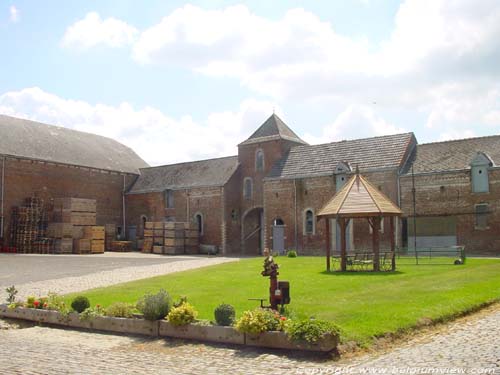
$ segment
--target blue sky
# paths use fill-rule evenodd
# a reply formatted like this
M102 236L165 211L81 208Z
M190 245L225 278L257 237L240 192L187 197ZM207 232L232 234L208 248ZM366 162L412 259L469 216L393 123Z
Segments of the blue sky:
M0 112L112 137L130 146L152 165L235 154L236 147L275 110L298 134L311 143L413 131L420 143L500 133L500 2L493 0L467 1L421 0L389 1L375 0L332 1L202 1L187 3L179 1L115 1L4 1L0 3Z

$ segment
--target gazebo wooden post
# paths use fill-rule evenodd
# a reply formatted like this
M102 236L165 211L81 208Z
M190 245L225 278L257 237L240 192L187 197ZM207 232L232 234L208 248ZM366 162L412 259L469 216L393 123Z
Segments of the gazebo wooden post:
M347 220L344 218L338 218L337 220L339 224L340 229L341 249L341 270L346 272L347 268L347 264L346 243L346 234Z
M379 241L380 241L379 237L380 223L381 220L380 217L373 217L372 220L372 249L374 254L373 263L373 270L377 272L380 270L380 258L379 251L380 245Z
M325 217L326 233L326 266L327 272L330 272L330 262L331 252L330 254L331 249L331 245L330 226L330 219L329 217Z
M395 261L395 231L394 220L394 216L390 216L390 242L392 258L391 261L391 271L395 271L396 266Z

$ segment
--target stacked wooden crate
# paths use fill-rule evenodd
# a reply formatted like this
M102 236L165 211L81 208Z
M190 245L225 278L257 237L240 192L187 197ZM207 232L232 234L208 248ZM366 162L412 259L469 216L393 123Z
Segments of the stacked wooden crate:
M173 255L186 254L195 254L199 253L199 238L198 231L195 224L180 222L146 222L144 232L144 240L142 252L149 253Z
M59 254L65 254L73 252L73 225L69 223L49 223L47 230L47 236L54 239L53 242L53 252Z
M47 242L45 237L47 224L47 216L45 207L42 200L36 197L26 198L24 206L13 208L12 213L13 230L11 239L12 245L16 247L18 252L25 253L38 253L47 252L46 246Z
M154 223L152 222L146 222L144 228L144 240L141 252L146 253L150 253L153 251L154 239L154 232L153 227L154 229Z
M92 227L96 225L96 200L92 199L72 198L56 198L54 201L54 208L53 215L54 221L58 224L65 224L68 229L71 225L71 232L72 252L79 254L88 254L92 253ZM56 237L55 246L55 252L69 252L70 242L67 237L59 238Z
M105 247L105 226L89 226L84 228L84 238L90 240L90 253L104 253Z
M164 222L164 243L163 254L173 255L184 254L185 252L185 223L179 222Z
M199 233L198 229L197 224L189 222L190 223L185 223L185 254L199 254L200 252Z
M106 224L105 227L105 249L106 251L110 251L112 247L112 242L116 240L116 225L114 224Z

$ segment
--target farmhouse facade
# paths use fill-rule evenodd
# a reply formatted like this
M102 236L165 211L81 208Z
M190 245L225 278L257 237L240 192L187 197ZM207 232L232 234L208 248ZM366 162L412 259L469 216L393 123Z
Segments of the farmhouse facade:
M154 167L150 167L130 149L110 139L66 129L0 115L0 134L2 231L0 235L7 241L9 234L9 210L24 198L34 194L48 200L58 197L76 197L97 199L99 224L114 223L120 227L125 237L141 246L146 221L191 221L197 224L201 243L214 248L224 255L238 254L258 255L266 248L281 251L295 249L304 254L323 254L325 245L325 223L316 219L317 211L348 181L357 166L361 174L403 210L403 218L396 222L396 241L399 246L413 247L464 245L469 253L500 254L500 166L500 136L474 138L419 145L413 133L408 133L312 145L301 139L274 113L246 140L238 145L238 155L227 157ZM348 249L370 248L370 228L366 220L355 220L347 227ZM337 226L332 218L331 244L335 252L339 247ZM389 245L389 236L382 223L380 239L383 247Z

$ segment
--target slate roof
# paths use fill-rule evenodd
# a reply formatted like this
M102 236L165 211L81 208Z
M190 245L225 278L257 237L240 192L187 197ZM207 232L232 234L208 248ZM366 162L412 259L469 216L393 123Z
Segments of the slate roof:
M273 113L249 138L240 144L241 145L249 144L259 142L276 139L283 139L296 142L302 144L308 144L304 141L287 126L277 115Z
M134 194L154 192L161 192L170 189L174 190L179 189L215 186L223 186L235 172L239 165L237 156L230 156L221 158L190 162L147 168L140 169L141 174L129 192L129 194Z
M133 150L112 139L92 134L18 118L0 115L0 154L32 159L48 161L120 172L138 174L140 168L149 166Z
M341 216L346 217L362 217L386 215L401 215L402 211L384 194L376 188L365 178L357 172L324 206L317 215L319 217Z
M500 165L500 135L495 136L490 136L464 139L422 144L418 145L410 160L413 164L414 173L426 173L470 169L470 164L478 152L484 152L495 165ZM411 164L410 163L404 173L411 174Z
M416 141L413 133L406 133L392 135L336 142L317 145L304 145L293 147L286 156L274 165L268 177L272 179L281 178L296 178L328 175L332 175L339 162L345 162L352 166L358 166L361 171L389 168L400 168L405 161L407 153Z

